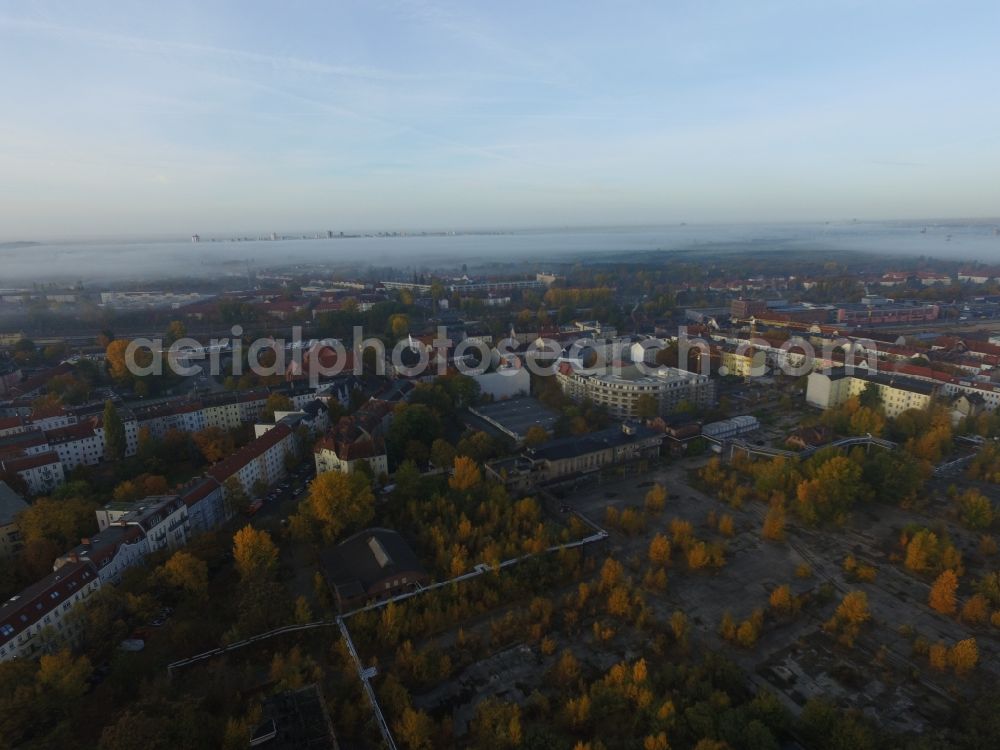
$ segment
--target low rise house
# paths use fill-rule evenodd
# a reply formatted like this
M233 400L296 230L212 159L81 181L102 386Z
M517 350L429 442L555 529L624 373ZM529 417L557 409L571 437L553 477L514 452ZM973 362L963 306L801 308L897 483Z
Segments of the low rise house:
M369 466L374 477L388 474L388 465L386 447L379 430L372 435L358 420L351 417L342 417L331 432L319 441L314 448L314 457L317 474L329 471L334 471L347 474L357 471L359 464L364 463Z
M384 528L371 528L359 532L321 555L322 565L327 582L341 610L375 599L385 599L429 583L430 578L409 545L398 532Z
M987 411L986 401L983 395L978 393L963 393L953 398L951 405L953 422L957 423L963 419L976 417Z
M760 429L760 424L756 417L748 415L741 415L729 419L705 424L702 428L702 435L707 438L716 441L728 440Z
M666 442L672 452L679 452L683 450L684 444L700 436L702 425L701 421L685 415L670 415L666 417L656 417L646 421L647 427L663 434Z
M786 439L786 445L790 448L800 450L804 450L818 447L830 442L833 438L832 431L827 427L823 425L814 425L816 426L801 427L790 433Z
M517 491L525 491L537 484L543 484L575 478L599 471L605 467L658 457L663 438L661 433L633 422L626 422L619 426L592 433L553 440L540 446L523 450L519 456L495 460L486 464L486 472Z

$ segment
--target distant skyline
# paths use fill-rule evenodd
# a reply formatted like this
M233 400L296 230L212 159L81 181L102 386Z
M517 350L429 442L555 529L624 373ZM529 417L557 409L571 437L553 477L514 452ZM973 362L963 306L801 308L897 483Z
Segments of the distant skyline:
M591 3L302 2L291 4L248 2L133 4L96 2L4 2L0 12L0 241L56 238L284 232L330 229L350 231L821 221L996 216L1000 209L1000 46L996 42L1000 8L996 3L907 1Z

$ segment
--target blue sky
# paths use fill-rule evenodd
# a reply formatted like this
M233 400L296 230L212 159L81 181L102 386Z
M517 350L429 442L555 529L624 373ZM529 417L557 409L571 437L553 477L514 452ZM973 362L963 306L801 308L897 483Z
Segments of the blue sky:
M0 2L0 233L3 238L276 230L448 228L985 216L1000 214L1000 3L990 2L762 0L640 3L391 1L345 2Z

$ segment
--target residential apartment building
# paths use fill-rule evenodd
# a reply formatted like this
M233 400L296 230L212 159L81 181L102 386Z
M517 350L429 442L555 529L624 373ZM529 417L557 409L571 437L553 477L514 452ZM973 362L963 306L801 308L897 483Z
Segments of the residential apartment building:
M160 439L170 430L192 433L211 427L230 429L258 421L271 393L280 393L287 396L297 410L302 410L311 402L317 400L317 391L308 387L286 386L271 389L259 389L234 393L219 394L192 401L186 398L180 398L148 408L135 410L137 428L147 428L151 436Z
M111 525L92 537L84 538L78 546L56 559L53 568L56 572L68 565L84 561L90 562L96 570L102 585L120 583L123 575L128 569L142 563L149 551L149 545L144 530L136 525Z
M383 439L360 436L353 440L338 440L335 435L328 435L318 442L314 450L314 457L317 474L332 471L348 474L358 471L360 463L367 464L375 478L389 473L386 449Z
M8 558L17 552L22 546L20 530L16 517L28 507L26 502L4 482L0 481L0 560Z
M231 477L235 477L240 483L245 493L252 495L255 484L260 483L271 485L286 475L285 460L286 453L297 451L294 434L287 425L279 424L236 452L231 456L216 464L206 474L222 486Z
M150 496L134 502L117 502L111 503L96 511L99 530L103 532L112 527L124 528L133 527L138 529L145 538L147 555L164 549L175 550L185 545L188 539L190 527L188 519L187 506L178 495L164 495L162 496Z
M50 447L56 452L66 471L71 471L80 465L95 465L104 459L105 447L103 432L99 436L92 424L72 424L67 426L51 430L45 433Z
M651 397L655 402L658 415L673 413L684 402L701 409L715 403L715 383L707 376L670 367L661 367L644 374L636 367L623 367L618 374L589 374L576 370L565 362L556 373L556 379L565 394L575 401L589 400L597 404L604 405L612 416L622 419L639 417L645 397Z
M180 492L180 496L187 508L191 534L193 536L216 528L234 515L235 510L226 505L222 486L213 477L204 477L192 482Z
M81 561L65 565L0 605L0 661L34 657L62 644L78 642L80 634L79 619L70 617L76 607L86 601L101 585L101 580L91 561Z
M716 348L719 359L719 374L746 378L766 375L768 359L766 351L752 347L744 347L725 345Z
M30 494L35 495L47 494L65 481L65 474L63 465L58 454L54 451L49 450L41 453L9 457L0 459L0 471L16 474L25 484Z
M836 408L852 397L859 397L870 385L878 389L883 409L888 417L893 418L910 409L928 409L937 390L934 384L892 374L872 373L856 369L853 374L848 374L846 368L835 368L825 372L816 371L809 375L806 396L807 403L825 409Z

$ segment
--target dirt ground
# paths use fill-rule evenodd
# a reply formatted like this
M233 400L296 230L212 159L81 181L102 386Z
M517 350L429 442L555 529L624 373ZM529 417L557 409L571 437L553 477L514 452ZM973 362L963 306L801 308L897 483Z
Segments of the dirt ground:
M723 539L705 523L709 512L732 514L736 534L726 541L726 565L718 571L690 571L675 555L666 592L645 592L646 600L657 616L666 619L676 610L684 611L692 628L692 650L721 651L746 670L751 682L775 692L795 713L812 697L821 696L860 710L891 730L916 731L939 720L962 695L1000 677L1000 630L988 626L972 627L934 612L926 605L930 582L907 571L889 556L903 528L912 523L931 527L945 522L954 541L962 548L969 580L986 569L974 552L977 536L946 520L943 500L918 513L881 505L857 509L847 528L818 530L798 527L790 515L786 541L768 542L760 534L766 507L754 502L736 510L691 485L691 472L708 460L708 456L658 465L645 473L607 480L589 479L576 489L564 490L556 501L603 525L606 507L640 506L651 484L662 483L670 493L664 512L652 518L643 532L630 536L611 528L606 553L622 562L636 581L642 578L650 539L659 531L669 536L668 523L675 517L690 521L699 540ZM517 643L465 668L453 679L415 699L423 707L450 705L454 708L457 729L466 722L485 693L522 702L538 684L556 656L543 657L536 648ZM725 611L740 621L757 608L767 609L770 591L782 584L807 597L807 605L796 616L767 619L758 642L748 650L724 641L717 632ZM975 636L979 649L979 663L973 675L960 681L950 673L932 671L926 656L913 653L914 636L950 644ZM555 633L557 653L567 647L595 671L638 653L643 635L624 629L607 645ZM821 629L845 593L859 588L867 594L872 618L850 650ZM842 565L848 554L877 569L877 578L868 584L847 580ZM795 570L804 563L812 568L811 578L796 578Z

